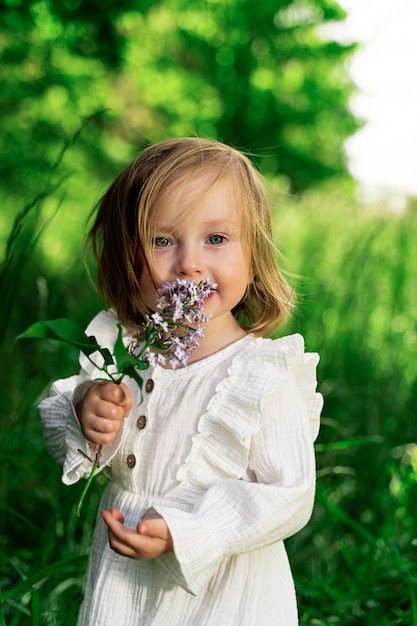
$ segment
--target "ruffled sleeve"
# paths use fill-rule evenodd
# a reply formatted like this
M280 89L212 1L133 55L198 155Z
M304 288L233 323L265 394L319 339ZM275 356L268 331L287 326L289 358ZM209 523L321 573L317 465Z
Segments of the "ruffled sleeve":
M174 543L174 553L159 558L160 566L190 593L197 594L214 574L221 560L226 556L259 549L290 536L302 528L311 516L315 490L315 462L313 442L317 435L323 398L316 390L316 368L319 355L304 353L304 340L299 334L279 340L254 339L234 360L227 378L221 382L200 423L199 433L195 436L191 453L178 473L185 498L194 503L188 512L161 506L157 509L168 524Z
M92 463L81 454L79 450L90 456L94 455L82 433L74 407L87 391L93 380L99 378L103 378L103 373L94 366L82 353L80 359L80 374L54 382L51 388L50 395L40 403L39 408L44 429L45 444L48 450L55 460L63 466L63 475L62 479L65 484L73 484L81 478L86 477L91 473ZM94 335L102 347L113 348L117 333L116 320L111 313L103 311L96 316L85 330L88 335ZM110 445L103 446L100 470L104 467L115 454L120 443L121 432Z

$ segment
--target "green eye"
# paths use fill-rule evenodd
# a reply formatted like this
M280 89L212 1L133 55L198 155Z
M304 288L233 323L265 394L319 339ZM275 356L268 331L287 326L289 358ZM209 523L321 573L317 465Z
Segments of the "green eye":
M214 245L218 245L223 243L225 241L225 237L223 235L219 235L217 234L209 237L209 242Z
M156 237L153 241L153 245L156 247L162 247L160 248L167 247L171 244L170 243L169 239L162 237Z

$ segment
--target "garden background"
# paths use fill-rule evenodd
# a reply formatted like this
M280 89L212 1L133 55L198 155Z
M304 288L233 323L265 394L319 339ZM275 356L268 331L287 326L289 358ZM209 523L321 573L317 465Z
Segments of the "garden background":
M148 143L172 136L198 135L217 138L249 152L268 182L273 203L275 238L286 258L285 268L298 294L298 310L284 332L302 332L308 350L320 352L319 380L325 403L321 432L316 446L318 470L316 506L309 526L286 542L298 589L301 626L417 625L417 533L417 453L415 419L417 392L416 200L410 199L403 212L394 214L381 204L361 205L346 167L342 143L361 125L348 108L353 89L347 67L355 46L332 41L323 26L345 17L335 0L117 0L3 0L0 9L0 161L2 186L0 192L0 341L2 376L0 383L0 625L74 625L102 481L98 479L79 520L74 513L82 485L67 488L60 483L60 468L46 455L36 406L53 380L77 371L77 352L52 342L15 342L15 337L34 321L65 316L84 326L102 306L86 277L82 257L83 236L89 211L123 165Z

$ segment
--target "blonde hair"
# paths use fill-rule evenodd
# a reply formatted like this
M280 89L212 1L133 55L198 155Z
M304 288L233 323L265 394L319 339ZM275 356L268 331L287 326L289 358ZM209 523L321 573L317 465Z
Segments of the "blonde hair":
M88 234L86 244L92 247L98 270L97 276L99 292L105 303L115 310L118 318L128 328L134 328L143 323L147 310L142 298L140 280L145 264L151 273L153 228L160 198L181 183L200 175L211 174L208 178L210 187L218 180L228 175L234 183L243 209L243 244L248 252L253 277L242 300L233 311L233 315L245 329L259 336L270 334L285 322L290 313L292 291L276 263L278 252L273 242L270 209L262 179L248 158L239 151L218 141L196 138L182 138L163 141L147 148L122 171L93 210L94 222Z

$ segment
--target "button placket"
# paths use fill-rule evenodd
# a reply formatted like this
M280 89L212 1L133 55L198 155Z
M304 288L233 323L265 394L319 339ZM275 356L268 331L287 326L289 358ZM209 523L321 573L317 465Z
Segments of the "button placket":
M139 430L143 430L145 427L147 423L147 416L142 414L137 419L136 425ZM150 378L146 381L145 386L145 390L148 394L152 392L155 386L155 381L151 378Z
M138 416L136 422L136 426L138 430L143 430L147 423L147 416L142 414ZM129 469L133 469L136 464L136 459L135 454L131 453L126 456L126 463ZM153 390L155 385L154 380L150 378L146 381L145 386L145 391L150 394Z

